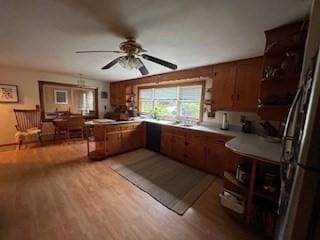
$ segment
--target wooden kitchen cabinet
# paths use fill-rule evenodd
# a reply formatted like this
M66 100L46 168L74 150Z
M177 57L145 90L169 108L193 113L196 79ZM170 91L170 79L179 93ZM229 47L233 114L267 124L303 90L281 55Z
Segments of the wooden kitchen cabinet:
M233 108L234 98L234 92L236 76L236 64L234 63L226 63L224 64L219 64L214 66L213 69L212 92L211 90L213 108L217 110L230 110Z
M206 143L207 145L206 139L206 135L202 133L198 132L198 133L191 132L187 134L185 142L186 147L185 148L185 161L188 165L201 169L205 169L206 149Z
M227 141L231 139L227 137L220 137L218 138L216 136L210 137L209 136L207 143L207 150L205 164L205 169L209 172L215 174L222 177L225 170L230 168L230 163L231 161L232 163L234 155L225 147L226 140Z
M170 156L171 156L172 150L172 134L165 132L167 131L162 131L161 135L161 139L160 152L165 155Z
M136 124L125 124L113 125L105 126L105 146L106 156L114 155L120 153L136 149L145 146L145 127L143 123ZM100 133L104 131L100 129Z
M118 91L118 84L116 83L110 83L110 89L109 93L110 97L110 105L112 106L116 106L118 103L117 97Z
M172 134L171 143L171 157L174 159L183 163L186 163L186 157L185 148L186 150L185 141L185 136L173 135Z
M251 59L245 60L237 62L237 69L235 87L235 93L233 109L238 111L247 112L257 112L260 85L260 81L262 76L262 58L255 58Z
M223 177L223 172L230 169L230 163L233 163L235 155L225 147L225 142L231 139L233 137L210 133L210 134L192 130L178 128L176 127L162 127L161 142L161 153L175 160L193 167L198 168Z
M218 110L240 111L247 112L256 112L258 105L259 87L262 74L262 58L258 57L234 62L215 65L213 68L212 95L212 103L213 109Z
M115 82L117 83L110 83L110 103L113 107L114 106L126 105L126 87L125 83L119 82Z
M136 135L134 130L126 130L121 132L122 140L121 145L122 143L122 151L128 151L135 148L134 147L135 137Z
M106 147L107 155L113 155L121 152L122 150L122 139L121 132L117 132L119 131L115 132L110 132L106 134Z
M161 131L161 135L160 152L176 160L181 162L186 163L186 155L185 151L186 145L185 146L186 138L186 130L179 128L174 127L162 126Z

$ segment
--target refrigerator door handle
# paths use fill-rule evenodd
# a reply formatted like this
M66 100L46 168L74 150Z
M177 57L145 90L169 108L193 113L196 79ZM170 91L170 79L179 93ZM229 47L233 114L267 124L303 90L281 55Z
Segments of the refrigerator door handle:
M284 165L289 161L286 161L286 155L288 155L288 153L286 151L286 146L287 140L292 140L292 137L289 137L288 134L293 115L296 110L297 104L301 98L302 96L303 90L303 86L301 86L298 90L293 101L289 111L287 119L284 130L282 141L282 152L280 160L280 176L283 181L285 181L286 177L285 176L285 167Z

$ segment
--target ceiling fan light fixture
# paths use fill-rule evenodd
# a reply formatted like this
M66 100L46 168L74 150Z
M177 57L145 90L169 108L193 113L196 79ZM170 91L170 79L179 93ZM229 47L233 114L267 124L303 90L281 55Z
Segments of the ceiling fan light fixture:
M126 69L139 69L142 65L141 63L136 57L132 56L122 56L124 57L120 57L119 62L120 66Z

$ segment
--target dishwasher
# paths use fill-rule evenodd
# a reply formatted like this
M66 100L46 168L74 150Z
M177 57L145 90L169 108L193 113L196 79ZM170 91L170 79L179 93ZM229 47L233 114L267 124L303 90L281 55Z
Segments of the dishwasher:
M160 124L152 123L147 123L146 126L146 145L147 149L157 152L160 152L161 136L161 126Z

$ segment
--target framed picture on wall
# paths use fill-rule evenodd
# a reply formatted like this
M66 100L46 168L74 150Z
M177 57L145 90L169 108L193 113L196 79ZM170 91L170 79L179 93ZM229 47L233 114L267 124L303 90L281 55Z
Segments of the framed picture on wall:
M107 99L108 97L108 92L104 91L102 91L101 94L101 98L103 99Z
M15 85L0 84L0 102L3 103L15 103L19 102L18 89L19 88Z
M68 104L68 91L66 90L54 90L55 105L56 104Z

